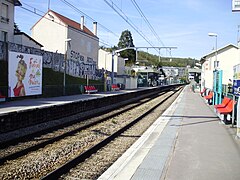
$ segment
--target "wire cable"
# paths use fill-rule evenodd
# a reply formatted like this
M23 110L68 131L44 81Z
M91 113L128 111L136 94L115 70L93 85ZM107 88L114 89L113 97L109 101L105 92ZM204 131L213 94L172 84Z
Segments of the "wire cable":
M132 3L135 7L139 13L141 15L148 26L149 28L152 32L156 38L156 40L157 38L159 42L164 46L166 46L164 44L154 29L144 14L139 6L135 0L131 0Z
M89 16L85 13L69 2L65 0L59 0L61 1L65 4L72 8L73 9L77 12L83 15L87 18L91 20L92 22L96 22L96 20L95 20L91 17ZM98 23L98 26L102 27L104 29L112 34L117 37L119 37L119 36L106 27L100 23Z
M131 21L128 17L114 2L110 0L111 2L112 3L108 2L110 1L104 0L106 4L110 7L121 17L137 32L151 47L155 47L154 46L150 41L144 34L142 31L140 31L138 27L132 22ZM154 48L157 52L158 52L158 49Z

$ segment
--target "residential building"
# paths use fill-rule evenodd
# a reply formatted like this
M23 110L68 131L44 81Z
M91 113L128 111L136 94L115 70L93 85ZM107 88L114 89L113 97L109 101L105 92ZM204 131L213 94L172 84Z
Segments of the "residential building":
M31 29L31 36L40 43L44 46L44 50L66 54L67 64L67 73L71 75L76 76L85 77L87 74L90 79L95 79L95 75L96 71L98 58L99 40L97 36L97 24L95 21L93 24L93 32L88 29L84 24L84 16L81 17L81 24L66 17L52 10L49 10Z
M216 51L213 51L205 55L201 58L200 62L202 65L201 82L201 86L202 90L205 86L205 88L213 89L213 74L214 70L221 70L223 71L222 80L222 84L228 85L229 81L233 79L233 66L240 63L239 49L240 48L232 44L229 44L217 50L217 63L216 60L216 54L215 56ZM214 68L214 63L215 61L216 68Z
M104 70L112 72L112 53L110 52L104 51L103 49L99 49L98 67L98 69L104 69ZM124 58L120 57L116 55L114 55L114 73L116 73L116 75L125 75L125 62Z
M14 43L26 46L31 47L38 49L40 49L44 46L38 42L28 35L26 33L22 32L15 32L14 35Z
M14 10L15 6L21 6L21 5L20 1L16 0L0 0L0 41L7 42L14 42Z

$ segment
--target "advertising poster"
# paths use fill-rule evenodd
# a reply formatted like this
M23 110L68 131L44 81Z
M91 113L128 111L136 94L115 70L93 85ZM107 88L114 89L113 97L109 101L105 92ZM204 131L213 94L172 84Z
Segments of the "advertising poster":
M234 65L233 72L234 70L233 85L233 93L238 96L240 96L240 64L235 66Z
M237 136L240 137L240 64L239 64L235 66L234 65L233 72L234 70L233 85L233 92L237 97L238 95L237 111Z
M35 55L9 51L9 73L8 77L9 81L9 97L16 97L23 96L38 95L42 94L42 56Z

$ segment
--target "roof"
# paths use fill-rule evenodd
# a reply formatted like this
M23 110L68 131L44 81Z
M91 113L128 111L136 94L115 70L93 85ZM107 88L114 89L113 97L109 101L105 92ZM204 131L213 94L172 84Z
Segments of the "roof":
M193 72L197 73L201 73L202 69L188 68L188 72L190 73L192 72L195 73Z
M18 33L14 33L14 35L23 35L27 37L32 41L39 45L41 47L43 47L43 45L38 42L28 35L26 33L22 32L16 32Z
M150 73L157 72L157 71L150 67L144 67L146 66L142 67L137 67L131 68L136 72L145 72L148 73L146 72Z
M51 12L57 16L62 22L68 26L69 26L80 31L83 31L85 33L91 36L97 37L85 26L84 25L83 30L81 28L81 24L66 17L52 10L50 10L36 23L35 24L31 29L43 18L44 18L44 16L50 12Z
M232 47L238 49L239 49L239 47L233 44L229 44L221 48L217 49L217 52L223 51L228 48ZM202 64L204 62L206 57L213 55L215 55L216 51L215 50L203 56L200 61Z
M22 6L21 2L18 0L13 0L14 5L17 6Z

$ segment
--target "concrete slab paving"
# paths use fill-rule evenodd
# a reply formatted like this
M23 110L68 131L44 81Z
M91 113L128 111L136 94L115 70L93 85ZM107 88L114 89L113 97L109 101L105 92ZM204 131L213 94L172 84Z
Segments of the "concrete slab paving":
M164 175L161 179L168 180L184 180L188 179L195 180L235 180L240 179L240 141L234 138L228 131L229 127L221 123L219 119L198 94L189 92L186 101L186 105L182 113L183 117L180 128L178 132L178 138L175 144L175 147Z
M128 153L119 158L99 179L103 180L107 179L128 180L179 180L236 180L240 179L240 139L235 139L236 133L236 129L232 128L221 123L219 119L210 107L205 102L199 93L193 93L187 86L177 100L164 113L148 131L133 146L129 148ZM154 135L148 134L153 132ZM130 150L134 147L134 150Z

